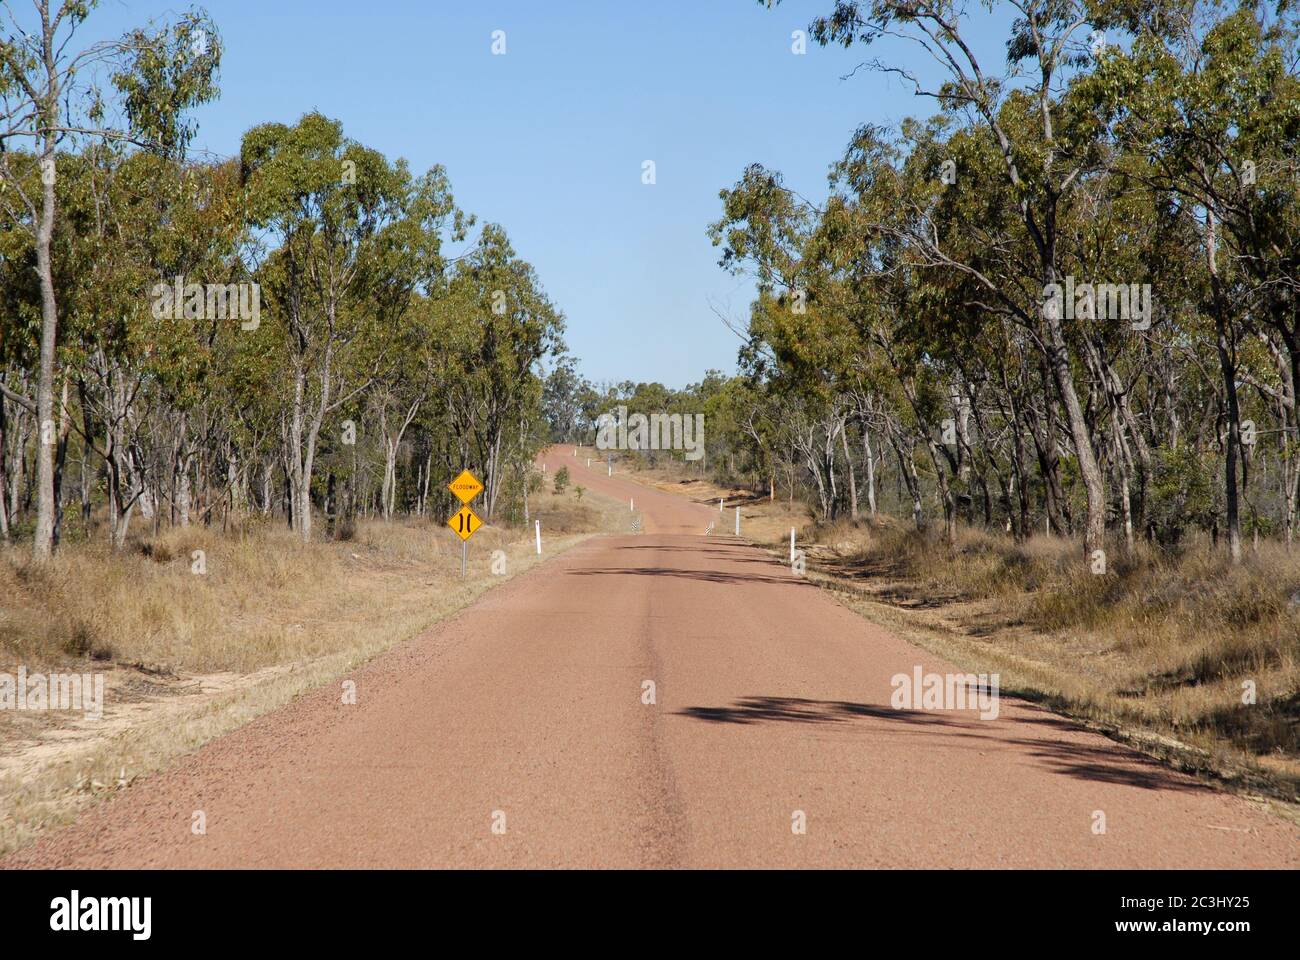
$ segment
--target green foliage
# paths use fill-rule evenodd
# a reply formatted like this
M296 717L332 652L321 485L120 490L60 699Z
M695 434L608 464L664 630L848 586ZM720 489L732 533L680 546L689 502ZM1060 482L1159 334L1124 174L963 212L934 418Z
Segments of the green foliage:
M189 11L174 24L152 32L142 29L133 30L122 42L124 62L113 75L113 82L121 95L132 134L152 148L169 157L181 158L197 130L197 125L185 117L185 110L215 99L219 93L216 78L221 62L222 44L215 25L202 11Z
M1159 542L1167 546L1175 546L1181 542L1190 526L1208 530L1216 523L1221 509L1212 463L1188 447L1162 448L1155 450L1155 468L1150 487L1147 514Z

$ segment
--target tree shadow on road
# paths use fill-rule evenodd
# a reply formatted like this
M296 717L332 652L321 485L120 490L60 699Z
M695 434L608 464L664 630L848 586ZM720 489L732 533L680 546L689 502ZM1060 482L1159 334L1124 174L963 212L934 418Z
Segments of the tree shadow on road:
M785 697L743 697L728 707L690 707L677 712L681 715L716 723L749 724L764 722L837 723L865 717L923 724L946 724L954 722L940 713L902 710L877 705L842 701L830 701Z
M732 564L747 564L758 565L771 569L777 568L785 569L787 565L779 562L770 556L764 555L754 556L752 551L734 547L697 545L688 547L670 546L662 547L634 545L615 547L616 550L645 550L686 553L707 560L718 560Z
M715 707L695 706L676 711L677 715L709 723L743 725L766 723L840 724L866 720L887 721L933 732L922 737L985 750L1012 751L1032 759L1051 772L1081 780L1131 786L1145 789L1190 792L1210 791L1211 787L1108 740L1085 742L1047 737L1015 736L1010 733L1026 724L1100 737L1074 722L1033 707L1030 714L989 724L968 712L906 710L858 702L787 697L752 696L739 699L729 706Z
M750 583L775 583L791 585L812 589L817 589L805 580L792 576L763 576L745 573L731 573L713 570L693 570L677 568L655 567L605 567L566 570L563 575L592 576L636 575L673 577L717 583L735 584Z
M711 557L726 560L727 562L760 564L768 566L776 565L785 566L767 555L754 556L752 550L748 550L742 545L721 544L716 546L705 542L691 545L658 545L648 544L624 545L613 548L617 550L647 550L657 552L669 552L688 553L694 556Z

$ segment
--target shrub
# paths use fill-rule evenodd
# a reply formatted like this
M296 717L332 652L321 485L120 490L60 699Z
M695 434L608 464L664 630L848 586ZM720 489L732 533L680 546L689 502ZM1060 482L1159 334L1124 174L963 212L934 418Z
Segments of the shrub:
M1207 531L1214 526L1219 512L1218 494L1212 464L1188 447L1161 448L1156 451L1154 474L1149 490L1148 518L1157 539L1165 547L1173 547L1181 543L1188 527L1193 525Z

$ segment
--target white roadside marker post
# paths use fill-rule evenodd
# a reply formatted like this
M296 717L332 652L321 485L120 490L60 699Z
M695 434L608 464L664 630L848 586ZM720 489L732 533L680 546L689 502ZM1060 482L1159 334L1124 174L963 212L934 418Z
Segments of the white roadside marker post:
M795 537L796 535L795 528L792 527L790 533L790 562L793 564L795 560Z
M591 459L587 458L586 462L587 468L590 468L591 463Z
M721 515L724 510L724 501L721 497L719 500L719 511Z
M629 508L630 512L634 512L634 498L630 498L629 503Z
M540 519L535 522L536 550L537 555L541 555L542 551L541 545L540 528Z
M735 535L740 536L740 526L741 522L740 509L737 505L735 509Z

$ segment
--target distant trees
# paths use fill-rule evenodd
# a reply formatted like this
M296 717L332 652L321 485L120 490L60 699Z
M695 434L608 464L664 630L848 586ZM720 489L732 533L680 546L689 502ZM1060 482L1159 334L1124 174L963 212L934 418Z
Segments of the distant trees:
M582 401L581 392L585 383L577 372L577 362L574 357L560 357L555 367L544 380L542 398L542 411L546 424L549 438L556 441L572 442L578 439L580 418L582 414Z

